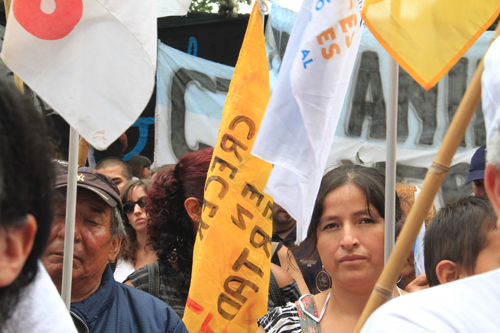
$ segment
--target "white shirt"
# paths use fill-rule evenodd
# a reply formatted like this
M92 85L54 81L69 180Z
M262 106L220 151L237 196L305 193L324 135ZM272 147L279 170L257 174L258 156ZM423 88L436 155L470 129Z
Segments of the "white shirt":
M377 332L500 332L500 268L493 271L463 279L403 296L388 302L373 313L363 328L361 333Z
M118 282L123 283L127 278L127 277L135 271L135 269L131 262L127 261L123 261L122 259L118 259L114 274L113 273L114 279Z
M39 333L60 332L77 333L71 317L50 277L41 263L38 262L39 271L35 279L32 284L26 287L16 308L12 316L7 322L5 326L0 329L3 332L34 332Z

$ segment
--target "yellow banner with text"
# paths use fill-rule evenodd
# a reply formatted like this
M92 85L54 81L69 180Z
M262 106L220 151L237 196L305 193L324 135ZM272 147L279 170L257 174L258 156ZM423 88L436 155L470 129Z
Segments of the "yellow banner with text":
M229 89L206 183L202 216L194 249L193 270L189 295L183 320L190 332L255 332L257 328L257 319L266 313L270 273L272 222L272 198L263 192L273 165L251 155L250 153L270 96L269 78L262 23L256 1L255 3Z

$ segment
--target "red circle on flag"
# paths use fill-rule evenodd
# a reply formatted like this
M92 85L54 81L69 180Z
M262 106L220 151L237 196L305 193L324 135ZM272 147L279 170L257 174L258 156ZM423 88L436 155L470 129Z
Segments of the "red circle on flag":
M55 2L55 9L52 13L48 14L42 11L41 6L41 0L15 0L12 6L15 17L24 29L35 37L46 40L55 40L63 38L69 34L80 20L83 12L83 5L82 0L51 0Z

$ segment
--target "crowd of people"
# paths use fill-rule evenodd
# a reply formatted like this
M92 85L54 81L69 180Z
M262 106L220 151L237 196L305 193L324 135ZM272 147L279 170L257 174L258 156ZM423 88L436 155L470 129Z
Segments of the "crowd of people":
M151 170L151 161L144 156L133 156L128 163L118 157L102 158L94 168L82 166L77 171L77 191L70 312L61 300L68 178L67 164L56 161L42 117L28 100L7 83L0 81L0 237L0 332L188 332L182 320L188 298L192 272L194 247L202 213L204 190L213 150L208 148L186 154L176 163ZM332 169L323 176L305 242L296 246L296 221L276 202L273 207L273 227L268 312L248 329L260 332L353 332L384 267L385 194L385 175L375 168L351 164ZM491 332L500 328L500 319L495 315L500 302L500 289L496 285L500 276L500 233L497 216L500 212L500 131L497 126L486 146L480 147L472 158L468 183L472 183L474 194L438 209L431 207L424 222L423 248L412 246L399 280L393 287L394 298L375 312L363 328L363 332ZM416 186L398 183L395 207L396 241L420 190Z

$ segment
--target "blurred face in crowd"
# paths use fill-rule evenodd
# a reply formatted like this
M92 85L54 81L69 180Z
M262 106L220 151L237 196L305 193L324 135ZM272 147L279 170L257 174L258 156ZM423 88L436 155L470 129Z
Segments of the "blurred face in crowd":
M273 214L273 232L276 232L284 237L289 233L295 224L296 221L291 217L287 211L283 209L280 205L274 203L272 212Z
M112 237L111 230L112 208L99 198L96 194L84 189L78 189L77 199L74 243L72 284L72 303L85 299L99 287L103 273L108 261L113 262L116 258L120 247L121 237ZM55 220L47 247L41 260L59 291L61 289L65 232L66 201L58 201L55 206ZM65 188L62 192L65 198Z
M146 198L146 192L142 186L136 186L128 191L126 206L129 202L134 205L133 207L133 211L127 214L127 218L130 225L139 233L146 233L147 218L145 209L137 202Z
M485 171L485 177L484 182L488 197L496 214L499 219L497 222L497 228L500 228L500 167L495 166L491 163L487 163Z
M401 285L398 281L398 285L400 285L403 289L412 281L416 278L415 270L415 266L414 251L413 246L409 251L408 257L404 264L401 275ZM411 207L407 204L401 204L401 206L403 210L405 215L408 216L410 212Z
M332 191L325 197L323 213L320 219L317 230L317 248L325 269L332 279L332 285L337 285L345 288L359 290L364 289L371 290L382 271L384 264L384 220L373 205L366 206L367 200L362 190L356 184L347 184Z
M116 185L117 186L120 193L121 194L125 186L128 181L123 172L123 170L122 166L118 165L114 166L101 169L97 169L97 172L109 176Z
M143 168L142 177L142 179L149 179L151 174L151 171L150 166Z
M484 179L480 179L478 180L474 180L472 183L472 185L475 197L476 196L481 196L486 195L486 191L484 183Z
M277 224L278 225L287 225L295 221L294 220L290 215L289 215L287 211L283 209L279 204L274 203L272 213L273 211L273 223Z

